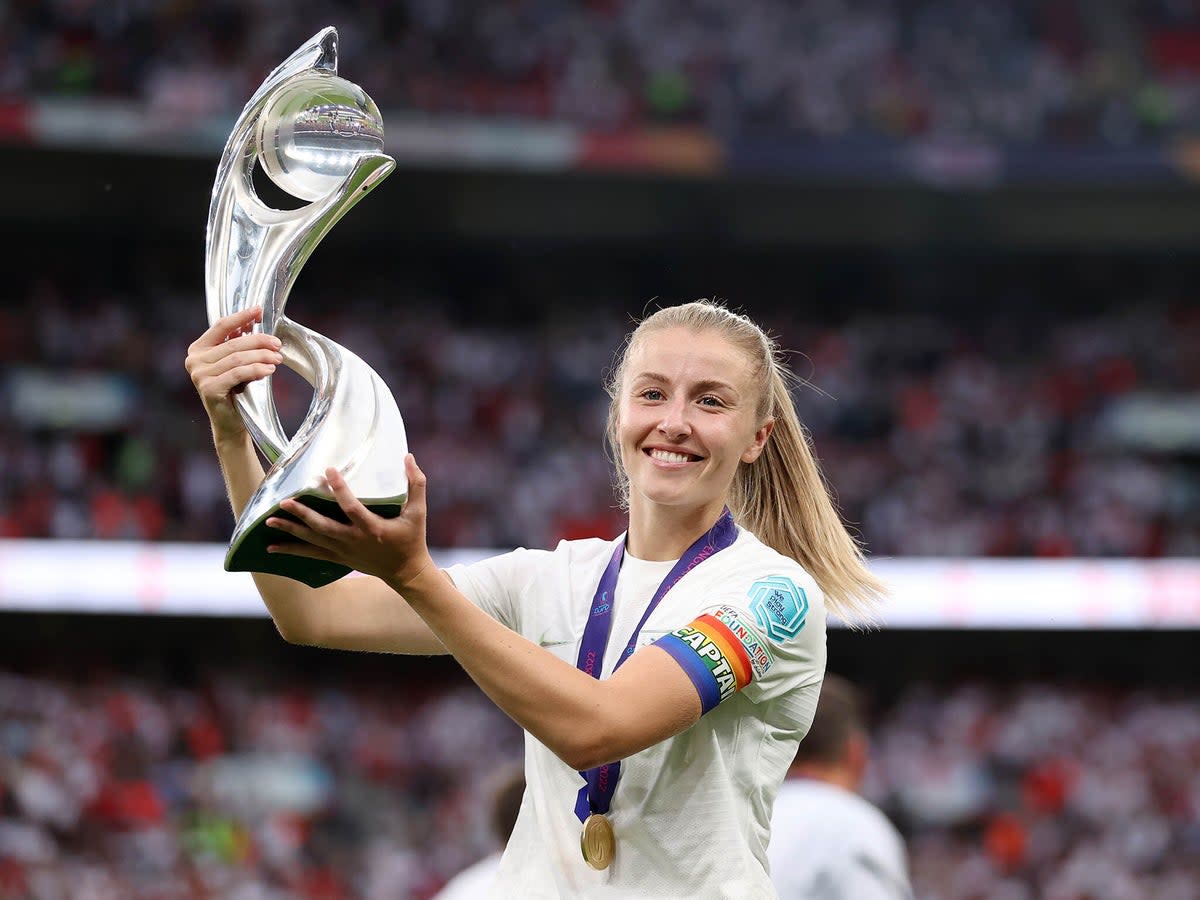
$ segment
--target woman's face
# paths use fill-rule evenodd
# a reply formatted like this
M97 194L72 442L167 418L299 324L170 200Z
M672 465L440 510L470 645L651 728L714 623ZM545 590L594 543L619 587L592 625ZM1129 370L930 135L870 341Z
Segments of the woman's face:
M618 406L618 432L622 461L630 482L630 504L646 502L668 506L724 505L738 463L754 461L760 454L774 423L758 421L759 387L754 381L752 365L744 353L717 332L678 328L653 331L638 340L627 361Z

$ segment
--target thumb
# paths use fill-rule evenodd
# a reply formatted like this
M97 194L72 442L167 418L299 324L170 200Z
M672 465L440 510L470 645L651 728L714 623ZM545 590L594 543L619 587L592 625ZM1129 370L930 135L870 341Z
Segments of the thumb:
M426 476L417 465L414 454L408 453L405 458L406 473L409 484L408 498L406 504L407 508L424 513L426 506Z

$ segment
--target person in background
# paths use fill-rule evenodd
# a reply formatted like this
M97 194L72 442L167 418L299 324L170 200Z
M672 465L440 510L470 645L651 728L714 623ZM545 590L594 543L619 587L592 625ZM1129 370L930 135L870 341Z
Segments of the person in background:
M913 897L903 839L885 815L858 794L868 760L868 738L860 693L840 676L826 674L811 728L801 743L774 805L768 856L771 876L782 900L906 900Z
M453 877L432 900L473 900L489 895L505 847L515 825L525 791L525 781L523 771L519 767L501 781L493 796L490 818L491 831L500 848Z

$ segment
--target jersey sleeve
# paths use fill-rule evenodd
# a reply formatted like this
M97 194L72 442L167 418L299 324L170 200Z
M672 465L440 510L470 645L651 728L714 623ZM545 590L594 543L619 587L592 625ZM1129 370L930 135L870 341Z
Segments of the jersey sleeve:
M708 712L740 690L753 702L769 701L793 689L818 682L823 678L826 658L824 601L812 577L798 569L767 571L756 576L735 578L733 584L717 590L714 600L691 621L659 639L654 645L668 652L689 676L699 695L703 712Z
M519 549L467 565L454 565L445 569L458 590L477 606L510 629L522 633L521 613L524 605L518 601L524 587L534 575L540 562L550 555L546 551Z

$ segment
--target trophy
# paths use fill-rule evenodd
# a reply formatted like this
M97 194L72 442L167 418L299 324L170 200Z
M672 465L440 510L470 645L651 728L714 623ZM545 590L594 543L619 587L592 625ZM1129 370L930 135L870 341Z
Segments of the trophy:
M323 236L354 205L394 169L395 161L383 152L383 120L374 102L356 85L337 76L337 32L328 26L303 45L271 73L246 104L224 148L214 185L207 226L206 289L208 322L252 306L263 307L261 330L280 338L284 363L313 386L313 397L305 418L290 440L283 431L269 377L249 383L233 398L249 432L271 467L236 524L225 562L226 570L281 574L317 588L347 574L347 567L323 561L265 552L269 544L293 539L264 523L270 515L292 518L279 509L280 502L291 497L325 515L346 521L333 495L324 488L323 472L330 466L338 468L357 497L376 514L394 518L407 500L408 485L403 462L408 448L403 422L392 394L375 371L348 349L284 316L284 305L302 267ZM256 159L276 186L309 204L293 210L275 210L258 198L251 179Z

